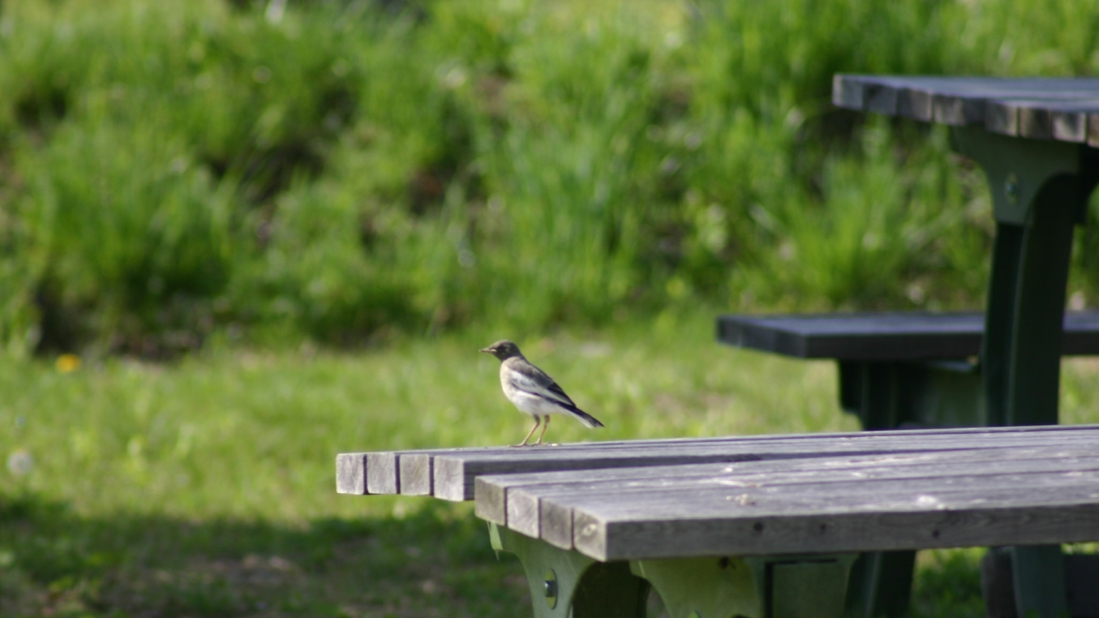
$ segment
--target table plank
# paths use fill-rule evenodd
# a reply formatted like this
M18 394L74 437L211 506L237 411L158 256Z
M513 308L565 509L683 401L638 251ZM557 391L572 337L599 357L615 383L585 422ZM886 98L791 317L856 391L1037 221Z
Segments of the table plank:
M1099 426L1078 426L1072 432L985 432L999 448L981 450L981 433L913 431L931 450L915 453L750 461L727 465L697 465L480 477L478 481L478 515L483 515L483 488L496 485L508 494L505 525L564 548L574 548L598 560L721 555L758 555L820 551L870 551L977 545L1054 543L1099 540ZM976 450L934 450L938 443L960 437L969 437ZM1033 437L1046 444L1012 443L1011 437Z
M660 476L655 478L653 468L634 468L527 474L482 476L477 478L475 490L477 516L566 549L571 548L571 513L557 513L551 506L543 513L542 500L549 498L598 492L619 495L660 489L693 490L710 487L742 488L748 491L770 485L813 484L876 478L903 479L940 478L958 474L993 475L1008 473L1069 471L1083 469L1099 469L1099 447L1094 442L1044 448L981 449L967 452L948 451L826 458L809 462L802 459L743 462L731 465L721 464L689 465L659 468ZM557 525L542 526L542 517L558 521Z
M552 449L529 450L521 453L440 455L435 457L434 495L438 498L456 501L474 499L475 477L491 474L667 465L694 463L803 458L933 450L960 450L1063 443L1075 440L1090 440L1087 435L1073 436L1072 432L1048 432L1004 433L998 436L979 431L971 431L952 435L945 430L937 430L944 434L930 445L924 442L928 432L900 431L888 436L883 432L848 434L821 434L814 440L769 441L763 444L752 440L728 441L696 441L689 443L623 449L609 449L594 445L588 448L575 450L566 456L555 454ZM867 440L868 435L874 435L875 439Z
M368 453L342 453L337 455L335 463L336 469L336 488L338 494L364 495L368 493L366 486L366 465Z
M917 493L891 491L887 486L846 498L842 504L831 505L820 492L806 492L799 496L770 496L740 505L728 491L697 492L688 503L681 494L653 493L640 504L618 501L600 504L590 501L555 499L573 510L574 548L598 560L734 555L768 555L790 553L872 551L950 547L1042 544L1099 540L1099 502L1098 475L1093 472L1083 478L1050 480L1039 486L989 487L975 483L947 491L936 485L910 487ZM1005 476L1005 482L1020 482L1019 478Z
M383 451L377 452L343 453L337 455L336 466L337 493L355 495L388 494L401 493L401 476L402 458L417 453L430 451ZM430 495L430 491L419 491L418 487L410 486L405 493L409 495Z
M893 431L670 439L567 444L553 447L484 447L365 453L344 453L337 456L337 490L345 494L401 493L407 495L429 495L455 501L474 499L474 478L485 474L539 472L585 468L590 469L800 457L812 457L821 455L868 454L882 449L919 450L923 439L930 436L942 436L935 448L991 448L1013 444L1038 445L1052 441L1073 440L1089 435L1084 426L1050 426L1029 427L963 428Z
M1099 125L1099 78L1009 78L918 76L880 76L837 74L833 81L833 103L839 107L950 125L984 124L988 130L1010 135L1063 141L1097 143L1079 129L1083 126ZM1054 131L1053 124L1063 125Z
M979 355L984 329L984 315L976 312L940 313L906 312L902 313L875 313L784 315L719 315L717 326L719 341L730 345L803 358L822 358L842 360L939 360L971 357ZM1062 354L1067 355L1099 355L1099 311L1066 312L1063 325Z
M1078 99L1069 101L1054 101L1034 98L1032 99L994 99L986 102L985 127L990 131L1010 136L1084 143L1088 141L1089 115L1095 114L1099 119L1099 98Z

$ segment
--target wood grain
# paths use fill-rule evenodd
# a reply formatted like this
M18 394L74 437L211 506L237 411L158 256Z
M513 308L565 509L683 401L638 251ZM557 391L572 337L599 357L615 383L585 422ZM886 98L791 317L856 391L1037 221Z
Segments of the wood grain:
M1099 113L1099 97L1069 101L1054 101L1039 99L1021 99L991 100L986 103L985 127L990 131L1012 136L1083 143L1087 141L1087 126L1089 114Z
M336 486L338 494L367 495L366 480L366 453L344 453L336 456Z
M499 455L461 454L457 456L436 455L435 497L451 500L473 499L477 496L477 478L482 476L563 470L586 470L700 463L805 458L911 452L930 450L959 450L1016 446L1066 445L1078 442L1090 443L1092 434L1078 430L1068 431L1062 425L1026 428L910 430L885 432L788 436L755 437L645 443L618 443L618 446L633 444L635 448L611 450L598 444L575 450L566 457L553 455L548 449L512 451ZM488 520L503 523L506 519L504 504L479 504L479 514ZM928 436L940 436L930 443L924 442Z
M617 498L628 499L653 492L682 493L689 499L694 492L710 489L727 491L743 502L754 502L760 493L773 492L775 487L798 485L816 489L825 484L877 480L912 482L921 479L948 479L960 470L970 470L968 476L1001 479L1010 474L1051 474L1099 470L1099 458L1093 448L1066 449L1002 449L959 452L948 451L910 455L855 457L812 461L786 460L751 462L726 466L699 465L570 473L550 473L539 475L512 475L523 479L490 476L478 478L477 513L483 515L482 502L499 498L489 492L479 491L483 485L505 493L506 517L503 523L514 530L566 549L572 548L571 528L572 516L560 501L590 494L612 495ZM508 487L498 487L506 478Z
M911 76L878 76L837 74L833 79L833 102L838 107L957 126L982 123L989 131L1020 137L1094 144L1090 130L1099 120L1099 78L1010 78Z
M398 471L398 461L399 454L395 452L374 452L367 454L366 471L367 492L371 494L393 494L398 493L399 486Z
M800 459L782 459L724 464L685 465L659 468L659 478L654 478L655 470L651 468L625 468L577 472L556 472L478 477L475 488L477 516L537 538L545 527L540 524L539 510L542 498L602 491L618 495L657 488L677 488L691 491L708 487L733 487L747 490L779 484L811 483L815 484L873 478L910 479L948 476L964 466L974 466L972 474L985 475L1031 472L1052 472L1099 468L1099 457L1090 443L1042 448L981 449L962 452L947 451L830 457L811 462Z
M991 448L1012 445L1038 445L1082 439L1087 433L1071 426L1041 426L1036 427L970 428L911 431L907 430L821 434L754 436L567 444L553 447L513 448L470 448L412 451L340 454L337 459L337 489L342 493L430 495L449 500L474 499L476 478L481 475L562 470L595 469L804 457L863 454L885 451L917 451L925 448L924 437L939 436L930 449ZM492 520L505 518L501 509L496 516L486 512L486 519Z
M1092 487L1068 486L1034 491L1032 497L1041 503L1009 499L1018 495L984 495L977 500L959 496L945 509L930 509L911 502L881 500L864 508L832 513L810 510L735 517L723 512L644 516L625 513L600 513L574 508L574 546L581 553L602 561L619 559L735 555L741 556L798 553L868 551L1000 545L1023 545L1094 541L1098 538L1095 523L1099 517L1099 496Z
M633 557L778 554L805 551L865 551L996 544L1020 544L1093 540L1099 534L1094 521L1076 523L1059 538L1002 528L982 532L982 518L996 517L999 521L1027 521L1033 514L1055 507L1099 505L1098 471L1052 475L1003 475L995 481L984 477L953 477L949 479L920 479L900 483L887 479L814 486L775 487L744 492L717 489L685 491L667 490L610 497L591 494L548 497L543 502L572 510L574 548L600 560ZM746 539L690 539L690 535L713 530L723 523L734 528L746 524L757 533L778 530L778 535L757 534ZM658 529L674 532L667 538L659 538ZM947 533L968 526L976 529ZM789 538L796 532L806 538ZM641 529L646 534L633 537Z
M942 547L1043 544L1099 541L1099 425L947 429L614 442L522 449L502 448L344 454L337 458L338 488L351 494L370 489L370 471L396 480L397 491L405 484L402 471L422 470L425 463L434 469L434 494L447 499L466 497L472 485L479 516L558 547L574 549L599 561L704 556L873 551ZM716 463L706 457L730 458Z

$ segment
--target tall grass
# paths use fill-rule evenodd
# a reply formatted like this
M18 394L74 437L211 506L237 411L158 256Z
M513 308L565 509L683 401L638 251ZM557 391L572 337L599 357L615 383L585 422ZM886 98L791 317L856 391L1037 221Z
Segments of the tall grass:
M0 14L0 334L9 352L111 350L156 356L199 347L212 336L315 340L343 344L477 323L533 329L571 321L599 324L633 310L708 302L750 310L771 308L952 307L980 304L990 235L987 194L980 173L950 154L940 130L835 111L829 103L831 76L845 72L1082 75L1096 72L1099 3L1025 1L852 3L843 0L692 4L657 0L640 4L497 2L290 2L284 15L265 12L263 3L8 0ZM1095 238L1082 238L1071 290L1085 303L1097 300Z

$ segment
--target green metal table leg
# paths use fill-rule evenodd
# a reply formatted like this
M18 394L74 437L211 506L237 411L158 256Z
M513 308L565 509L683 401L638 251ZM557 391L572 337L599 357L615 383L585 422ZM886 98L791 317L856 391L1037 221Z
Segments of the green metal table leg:
M530 589L534 618L644 618L649 587L648 583L632 574L627 562L599 563L577 552L558 549L542 541L525 536L494 524L489 524L490 538L494 550L515 553L524 567Z
M852 568L846 603L846 616L859 618L898 617L906 615L910 601L916 554L915 550L862 553Z
M696 559L652 560L633 561L630 566L633 573L648 580L657 592L672 618L729 618L735 616L746 618L763 618L764 606L759 594L760 587L757 575L746 561L736 558L700 558Z
M955 148L981 165L990 183L997 226L988 299L982 360L990 425L1056 424L1064 305L1074 225L1083 222L1087 200L1099 177L1099 151L1074 143L1020 139L989 133L980 128L966 127L954 129Z
M986 408L979 366L964 359L922 362L880 361L839 361L839 391L841 408L858 417L864 430L891 430L907 425L929 427L981 426L986 424Z
M1043 618L1050 618L1068 616L1068 608L1064 570L1064 559L1059 545L1051 546L1017 546L1011 548L1015 599L1018 616L1025 618L1036 616Z
M524 568L530 588L534 618L645 618L650 585L657 590L672 618L841 618L844 613L849 576L858 554L753 557L749 558L692 558L600 563L575 551L566 551L493 524L488 524L493 549L516 554Z
M851 567L858 554L837 555L701 558L692 559L640 560L631 562L631 572L648 580L660 596L671 618L838 618L844 615L844 601Z
M1063 314L1074 224L1083 222L1088 197L1099 179L1099 151L1078 144L1010 138L986 132L978 127L955 128L953 136L957 150L979 162L990 183L997 223L982 358L989 425L1057 424ZM1056 546L1012 548L1016 604L1021 616L1032 612L1044 618L1065 613L1066 593L1060 549Z

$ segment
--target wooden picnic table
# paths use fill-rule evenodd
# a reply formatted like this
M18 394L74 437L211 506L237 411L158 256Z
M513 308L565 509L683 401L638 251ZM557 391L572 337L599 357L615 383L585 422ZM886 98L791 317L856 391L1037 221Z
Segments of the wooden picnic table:
M1099 79L875 76L838 74L833 81L833 101L838 107L949 125L954 149L981 165L991 189L996 230L985 311L980 370L983 391L981 416L988 425L1057 424L1065 301L1074 229L1085 221L1088 200L1099 179ZM1011 554L1018 614L1034 611L1046 617L1065 613L1066 594L1059 546L1013 548Z
M833 102L839 107L949 125L954 148L978 163L984 169L991 189L996 229L986 309L981 359L991 426L1057 423L1062 327L1074 226L1084 222L1088 200L1099 176L1099 79L870 76L837 74L833 84Z
M845 610L869 617L881 613L880 599L907 598L914 549L940 547L1009 545L1017 613L1051 618L1077 609L1083 594L1069 595L1060 543L1099 540L1099 426L1056 427L1066 288L1074 226L1083 221L1088 197L1099 180L1099 79L1013 79L836 75L832 100L839 107L949 125L954 148L982 166L991 185L996 232L979 355L983 428L602 443L526 449L471 449L341 454L337 459L337 487L343 494L398 493L477 502L477 515L489 521L492 544L520 556L531 588L535 616L644 617L644 599L651 584L675 618L840 616ZM878 560L852 576L853 563Z
M529 578L535 616L645 616L644 596L652 585L673 617L839 617L867 591L848 591L847 581L857 552L909 549L1099 541L1099 425L919 430L589 443L535 448L475 448L339 455L337 464L339 492L359 494L369 491L363 479L374 479L376 490L454 500L476 499L476 515L490 523L493 547L517 553Z

